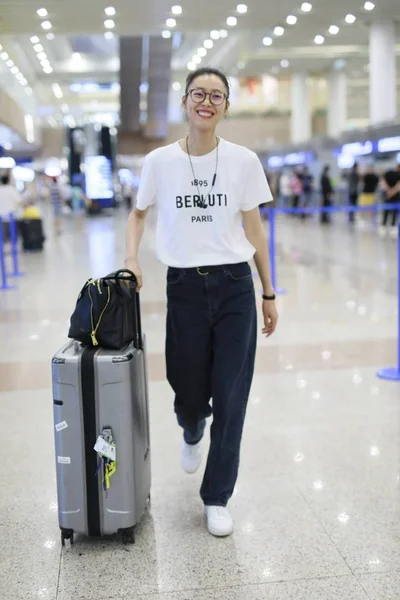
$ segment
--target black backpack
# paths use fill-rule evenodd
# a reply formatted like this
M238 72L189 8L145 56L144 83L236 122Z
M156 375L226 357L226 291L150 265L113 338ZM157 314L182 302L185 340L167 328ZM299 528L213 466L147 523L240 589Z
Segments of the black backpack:
M139 296L136 290L136 280L132 271L120 270L100 279L89 279L86 283L79 295L75 310L71 317L70 326L68 337L76 340L87 346L109 349L120 349L133 341L136 347L141 347L142 334L140 328ZM130 282L127 286L125 282Z

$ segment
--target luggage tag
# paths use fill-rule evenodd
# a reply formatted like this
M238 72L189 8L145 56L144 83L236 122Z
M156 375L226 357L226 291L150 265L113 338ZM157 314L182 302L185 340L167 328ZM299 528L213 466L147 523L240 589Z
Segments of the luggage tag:
M114 461L116 460L116 448L115 444L107 442L101 435L98 438L94 447L94 450L102 457L108 458L109 460Z
M116 471L116 446L113 437L112 432L110 428L104 428L97 440L94 448L100 457L100 460L96 474L97 476L102 466L103 474L103 487L106 492L110 489L111 485L110 479Z

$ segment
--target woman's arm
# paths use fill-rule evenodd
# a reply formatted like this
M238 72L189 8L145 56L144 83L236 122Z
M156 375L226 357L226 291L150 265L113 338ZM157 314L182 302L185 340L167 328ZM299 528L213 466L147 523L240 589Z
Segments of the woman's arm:
M144 232L145 222L148 210L141 211L143 210L133 209L129 215L126 236L126 250L125 267L130 270L135 274L137 281L137 290L139 291L143 285L143 280L141 271L138 260L138 255L140 243Z
M267 239L263 224L260 216L259 207L249 211L243 212L243 223L246 237L256 250L255 257L254 257L256 265L263 288L264 295L270 296L274 294L274 290L272 285L270 267L270 260ZM264 301L263 302L264 326L263 333L270 335L274 332L277 324L278 315L274 301Z

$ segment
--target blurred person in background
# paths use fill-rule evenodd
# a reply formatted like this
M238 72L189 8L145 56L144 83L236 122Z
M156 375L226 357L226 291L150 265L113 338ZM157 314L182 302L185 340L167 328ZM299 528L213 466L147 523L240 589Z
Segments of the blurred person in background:
M330 174L330 169L329 165L326 165L323 170L321 176L320 185L322 196L322 208L330 208L332 205L334 190L331 179ZM321 224L327 224L331 223L331 217L330 213L321 213Z
M382 182L385 194L385 204L400 204L400 164L398 164L396 169L391 169L384 173L382 178ZM382 222L380 229L380 234L387 234L387 227L391 227L391 236L397 236L397 222L399 210L394 208L393 209L384 210Z
M62 194L57 177L50 177L50 198L51 204L53 211L55 231L57 235L61 234L61 227L62 211L63 203Z
M280 178L280 188L279 203L281 208L290 208L290 206L292 195L291 178L289 172L285 169L282 174Z
M358 205L358 201L360 185L360 180L359 165L355 162L349 174L348 179L348 192L349 204L351 207L355 207ZM351 212L349 215L349 219L350 223L354 223L355 219L355 213Z
M292 202L292 208L296 209L299 207L299 203L303 190L302 183L296 170L293 170L291 176L291 180Z
M377 194L379 183L379 177L376 173L373 165L369 165L362 179L362 192L359 198L359 207L371 207L377 204ZM361 223L369 221L372 222L374 217L374 212L372 211L360 212L360 217Z
M189 130L185 138L150 153L146 158L137 199L137 207L129 216L127 231L127 250L125 266L136 274L139 290L142 286L142 274L138 261L139 247L144 231L148 209L155 205L158 217L156 238L158 259L168 266L167 281L168 302L166 352L167 378L175 394L175 407L178 423L183 429L181 464L186 473L194 474L200 467L206 418L213 415L210 449L200 494L203 502L210 534L221 537L230 535L235 527L227 505L234 491L239 469L241 440L253 372L257 342L257 313L254 283L249 261L254 258L263 290L262 304L263 334L269 336L274 332L278 317L270 274L268 245L258 206L273 199L261 163L256 154L244 147L218 138L216 127L228 112L230 88L226 75L216 69L205 67L189 74L182 102L187 118ZM186 507L182 507L182 516L186 515ZM184 494L179 501L186 503Z
M311 175L307 166L304 166L303 171L299 175L300 180L302 184L302 192L301 196L300 205L302 208L306 208L312 206L312 201L314 189L314 177ZM305 219L308 215L303 213L300 218Z
M0 177L0 218L2 218L4 224L4 236L6 241L8 241L10 236L8 223L10 219L11 212L17 220L22 209L23 205L23 199L21 195L11 183L10 176L7 172Z

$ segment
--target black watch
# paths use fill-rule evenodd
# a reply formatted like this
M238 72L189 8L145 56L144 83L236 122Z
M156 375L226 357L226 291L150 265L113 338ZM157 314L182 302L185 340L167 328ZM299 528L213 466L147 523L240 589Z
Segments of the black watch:
M274 294L270 296L265 295L263 294L262 296L263 300L270 301L274 301L276 299L276 295Z

